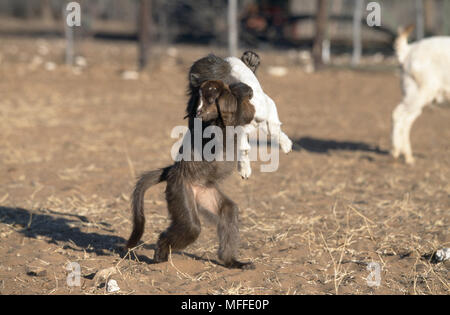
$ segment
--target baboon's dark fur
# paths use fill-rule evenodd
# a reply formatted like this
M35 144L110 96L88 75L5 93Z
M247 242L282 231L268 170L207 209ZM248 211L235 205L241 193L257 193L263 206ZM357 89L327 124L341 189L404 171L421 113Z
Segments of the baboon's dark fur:
M167 181L166 194L166 199L171 222L170 226L160 234L156 247L154 259L157 263L167 261L170 251L179 251L195 241L199 236L201 229L199 213L206 211L218 217L219 253L219 258L228 268L253 269L254 265L248 262L241 262L237 260L237 252L239 243L238 206L219 189L218 183L229 175L235 168L235 163L227 161L186 161L182 160L166 168L145 173L138 180L132 196L133 226L133 231L127 244L130 249L135 247L143 235L145 222L143 202L145 191L152 186L163 181ZM220 81L202 81L197 88L208 91L211 86L218 90L203 99L204 107L198 114L209 121L202 123L203 128L212 125L222 128L223 140L223 152L226 152L226 126L235 126L249 124L254 115L250 113L253 108L249 102L252 92L251 88L242 83L235 83L230 86ZM236 142L234 138L233 144L236 153ZM191 128L191 137L195 134Z

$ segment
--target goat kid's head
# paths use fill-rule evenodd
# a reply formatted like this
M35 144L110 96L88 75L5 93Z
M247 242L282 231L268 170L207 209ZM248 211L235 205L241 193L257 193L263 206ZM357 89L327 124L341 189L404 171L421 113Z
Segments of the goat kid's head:
M198 104L196 116L204 121L210 121L219 118L219 107L218 100L227 88L223 82L219 81L207 81L202 83L199 90L199 104Z

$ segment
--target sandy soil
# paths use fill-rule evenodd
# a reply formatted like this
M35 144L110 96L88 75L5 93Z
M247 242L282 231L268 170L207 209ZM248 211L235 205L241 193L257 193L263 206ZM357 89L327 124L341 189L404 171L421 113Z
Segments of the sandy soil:
M390 113L401 97L399 76L396 70L375 72L332 70L310 74L286 61L285 54L262 54L264 64L259 74L262 85L277 103L285 131L295 142L295 152L282 156L276 173L260 173L257 163L253 163L254 175L246 182L236 173L222 184L224 189L241 206L241 259L255 262L256 271L228 270L216 262L217 240L215 227L205 220L202 234L196 243L180 253L174 253L168 263L152 264L156 236L168 226L163 184L151 189L146 196L147 229L142 244L131 257L121 255L120 249L130 233L129 197L136 174L171 163L170 150L176 139L169 138L173 127L183 124L187 70L193 61L209 52L208 48L178 47L178 56L170 57L160 49L155 52L151 66L139 80L123 80L121 71L134 68L135 47L128 43L84 43L80 48L87 61L87 67L75 70L61 65L64 43L57 40L1 39L0 55L0 293L8 294L107 294L103 276L116 280L122 294L449 294L449 263L432 264L427 258L438 248L449 247L450 169L450 109L444 106L428 107L412 129L412 141L417 161L413 168L389 157ZM81 286L69 286L67 264L77 262L81 269ZM380 266L380 286L369 286L367 280L371 273L367 266L373 261ZM276 77L267 74L268 65L289 65L288 76Z

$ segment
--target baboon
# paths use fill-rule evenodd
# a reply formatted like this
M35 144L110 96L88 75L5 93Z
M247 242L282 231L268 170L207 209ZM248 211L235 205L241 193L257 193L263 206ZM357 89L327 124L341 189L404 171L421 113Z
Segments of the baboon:
M219 189L219 182L228 176L236 166L234 161L213 161L209 162L203 159L202 161L192 161L181 160L167 167L142 174L136 184L132 196L133 230L127 244L128 249L134 248L143 235L145 222L144 209L144 193L152 186L165 181L167 182L165 194L171 222L168 228L160 234L157 244L154 257L155 262L167 262L170 251L177 251L182 250L197 239L201 231L201 224L199 218L199 212L208 212L217 218L217 228L219 239L219 246L218 257L227 268L253 269L254 265L250 262L242 262L237 260L239 239L238 214L239 210L237 205ZM195 116L203 120L202 129L212 126L217 126L223 130L223 152L226 151L226 127L243 125L249 123L253 116L252 108L249 104L249 100L252 96L252 88L242 83L234 83L229 86L222 81L214 80L200 83L198 92L202 106L196 112ZM236 146L235 138L231 143ZM193 147L190 155L194 154ZM191 137L194 132L190 130Z

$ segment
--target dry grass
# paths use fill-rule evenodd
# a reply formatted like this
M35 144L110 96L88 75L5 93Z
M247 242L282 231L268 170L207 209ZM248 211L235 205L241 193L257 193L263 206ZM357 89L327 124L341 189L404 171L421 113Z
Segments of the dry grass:
M258 269L250 271L227 270L216 263L217 241L215 228L205 223L200 239L182 253L171 253L169 263L154 265L151 259L157 237L168 225L162 185L153 188L146 196L147 231L143 243L130 253L123 253L121 248L130 231L129 196L136 173L170 163L170 148L176 140L169 137L172 126L184 124L185 74L191 62L207 52L202 48L178 47L185 54L175 59L158 50L156 63L138 81L125 81L120 78L120 70L133 68L135 49L130 44L85 43L82 48L90 66L77 72L58 64L63 48L59 41L27 41L10 39L0 48L1 60L0 75L7 79L0 83L0 142L4 149L0 151L0 293L77 294L108 294L103 282L94 276L113 267L118 273L106 276L118 281L122 294L146 293L153 294L449 294L448 264L431 264L426 258L437 249L449 246L450 176L448 110L427 111L414 127L413 140L418 156L416 168L410 168L371 148L389 149L389 114L399 98L398 78L392 73L365 74L342 71L308 75L293 66L285 78L273 78L266 73L264 66L281 63L283 55L263 54L264 65L259 74L264 86L277 102L286 131L296 142L296 151L282 158L277 173L260 173L256 162L252 179L244 182L235 174L224 184L224 189L241 207L241 258L255 263ZM82 286L73 288L66 286L67 262L78 262L82 270ZM381 286L367 286L368 265L372 261L381 265ZM51 52L43 57L43 66L32 63L40 45L49 45ZM33 278L26 274L26 266L45 268L46 276ZM53 72L45 71L46 61L56 61L57 67Z

